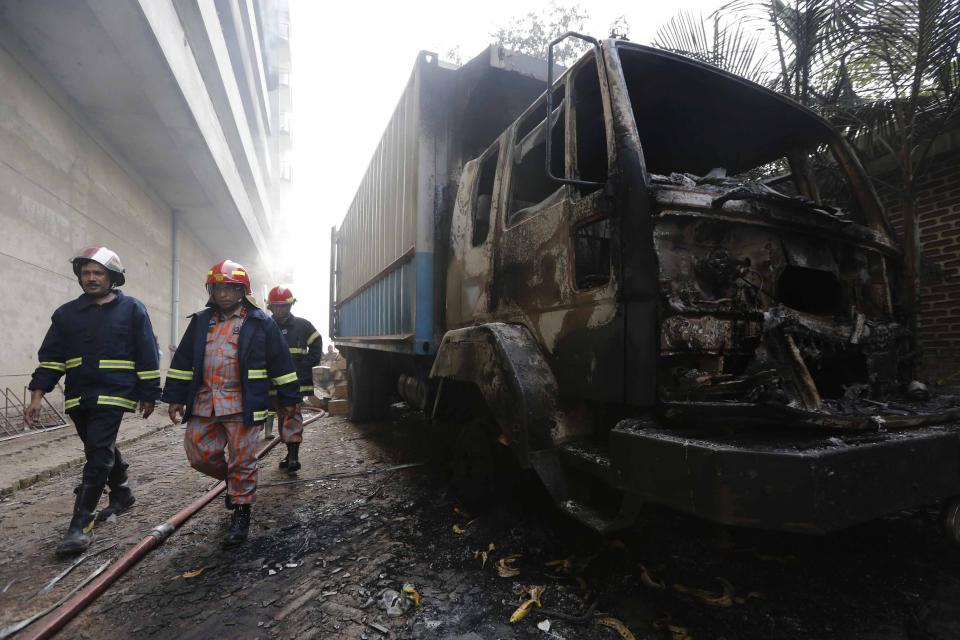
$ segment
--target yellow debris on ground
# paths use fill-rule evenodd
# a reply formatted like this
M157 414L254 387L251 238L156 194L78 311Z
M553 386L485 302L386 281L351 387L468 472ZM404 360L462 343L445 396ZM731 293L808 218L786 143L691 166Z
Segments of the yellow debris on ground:
M526 595L527 597L514 612L509 619L510 624L514 624L525 618L532 606L542 607L541 598L546 587L534 585L527 588Z
M499 576L505 578L514 577L520 574L520 570L513 566L513 563L521 557L519 554L515 554L502 558L496 562L496 568Z
M625 640L637 640L633 633L629 630L623 622L616 618L608 615L597 615L594 619L595 624L607 627L614 630Z

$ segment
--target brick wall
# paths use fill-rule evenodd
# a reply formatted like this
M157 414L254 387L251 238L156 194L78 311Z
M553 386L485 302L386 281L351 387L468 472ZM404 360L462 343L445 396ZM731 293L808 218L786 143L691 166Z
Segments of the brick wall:
M953 151L935 158L922 181L918 202L921 247L920 345L921 351L921 379L930 382L941 381L960 385L960 151ZM902 239L902 207L891 190L881 190L881 195L896 231Z

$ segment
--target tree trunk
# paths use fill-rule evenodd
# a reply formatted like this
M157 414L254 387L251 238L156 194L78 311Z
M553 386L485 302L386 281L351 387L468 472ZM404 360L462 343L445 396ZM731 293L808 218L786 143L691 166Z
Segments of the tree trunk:
M916 196L913 189L907 189L904 193L903 205L904 251L904 270L902 307L906 322L911 334L912 349L915 355L911 364L911 375L916 377L922 354L920 348L920 268L921 250L919 224Z

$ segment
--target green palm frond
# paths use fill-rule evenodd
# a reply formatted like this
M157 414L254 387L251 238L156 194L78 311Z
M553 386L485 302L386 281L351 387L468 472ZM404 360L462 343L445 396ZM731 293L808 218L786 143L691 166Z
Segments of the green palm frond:
M744 16L764 34L764 42L776 53L778 73L772 87L806 104L815 103L832 94L848 93L852 88L842 70L849 32L853 0L736 0L722 7L719 11L732 11Z
M847 134L861 146L876 152L886 152L896 159L905 176L914 176L925 161L932 142L948 127L956 125L960 109L960 67L957 62L960 51L960 0L856 0L859 18L854 27L853 63L857 69L860 101L835 104L832 119L845 128Z
M751 31L744 19L728 20L723 14L715 13L708 17L690 12L680 12L658 30L654 40L654 46L699 60L758 83L767 83L770 76L768 58L761 50L759 38Z

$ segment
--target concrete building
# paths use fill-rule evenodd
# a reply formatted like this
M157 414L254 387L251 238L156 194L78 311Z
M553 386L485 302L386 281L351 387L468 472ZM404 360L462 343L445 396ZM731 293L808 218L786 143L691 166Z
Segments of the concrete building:
M264 52L268 68L276 70L276 76L268 82L270 108L277 114L278 134L272 137L269 152L281 178L272 182L271 199L279 210L293 213L292 194L293 169L292 158L292 109L291 56L289 43L291 35L291 24L289 18L289 4L287 0L275 0L276 11L271 12L264 19L265 31L268 35ZM272 262L273 272L277 282L288 282L293 279L292 264L287 260L289 252L281 250ZM291 238L296 231L292 227L295 218L292 214L275 219L273 238ZM273 245L280 246L284 244L279 241Z
M0 301L0 328L0 386L19 396L37 362L36 353L54 308L81 293L67 260L84 246L104 244L118 252L128 272L125 292L145 301L163 352L161 366L169 365L168 345L177 343L186 325L184 318L206 302L203 280L210 265L228 256L246 265L254 274L258 298L275 278L268 259L289 176L282 149L289 145L289 92L282 89L289 81L289 14L285 2L270 0L0 0Z

